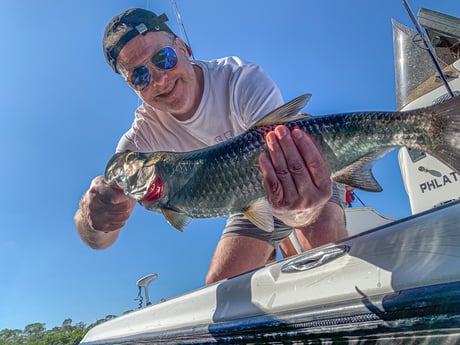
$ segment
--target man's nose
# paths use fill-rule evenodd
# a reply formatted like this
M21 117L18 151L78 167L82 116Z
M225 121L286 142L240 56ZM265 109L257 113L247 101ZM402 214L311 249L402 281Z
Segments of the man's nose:
M167 78L167 71L161 70L157 68L153 67L151 67L150 70L152 81L153 84L164 84L164 83Z

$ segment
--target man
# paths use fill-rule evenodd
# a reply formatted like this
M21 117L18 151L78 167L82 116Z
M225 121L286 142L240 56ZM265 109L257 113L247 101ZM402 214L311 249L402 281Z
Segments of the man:
M213 145L243 132L263 116L284 103L279 90L274 83L258 65L233 57L207 61L190 61L190 51L186 44L172 32L166 24L167 18L164 14L160 16L144 9L130 9L112 19L106 29L103 42L104 52L107 61L114 71L122 75L143 102L136 111L132 127L120 140L116 151L188 151ZM268 233L257 228L242 215L229 216L223 235L216 248L206 279L207 284L243 273L266 264L281 241L291 233L293 227L297 227L307 246L315 246L339 239L345 234L344 216L341 203L345 196L334 193L335 202L328 202L332 193L329 169L312 141L302 130L289 131L285 126L278 126L274 131L267 134L268 154L261 155L259 162L264 177L269 199L273 205L273 212L277 219L275 232ZM132 212L136 202L127 197L120 189L107 185L100 176L93 180L89 189L82 197L75 219L77 230L83 241L93 248L102 249L112 245Z

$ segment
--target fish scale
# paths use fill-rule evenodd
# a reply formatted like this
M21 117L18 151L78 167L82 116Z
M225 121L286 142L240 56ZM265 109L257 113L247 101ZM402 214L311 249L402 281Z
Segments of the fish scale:
M258 162L259 155L266 150L265 135L279 124L284 124L290 129L299 128L312 137L329 165L332 180L369 191L380 191L381 187L372 175L371 169L375 162L396 147L407 146L429 153L460 173L460 101L459 97L425 108L403 112L361 112L315 116L298 113L310 96L304 95L286 104L264 117L246 132L225 142L197 151L180 153L174 152L154 152L150 153L126 152L115 154L107 164L105 176L106 182L117 185L124 189L126 194L140 201L141 205L149 210L163 213L169 222L180 230L184 230L191 218L208 218L243 212L256 226L268 231L273 230L273 217ZM157 200L144 201L150 185L160 181L165 189Z
M193 166L187 162L196 160L200 161L203 157L207 156L206 163L188 170L175 169L173 164L164 165L160 163L157 165L159 177L163 182L168 175L177 182L184 181L179 188L170 187L171 191L167 206L174 205L174 209L185 210L193 218L219 217L228 214L242 211L240 205L252 201L254 197L265 197L265 190L261 178L261 174L256 165L258 155L255 150L250 150L246 147L241 150L243 157L239 154L238 150L229 150L224 146L221 151L211 153L205 152L187 157L182 157L187 166ZM254 136L252 132L248 134L244 139L250 146L263 148L259 141L254 141L259 135ZM189 205L195 205L192 209ZM181 162L175 163L181 165Z

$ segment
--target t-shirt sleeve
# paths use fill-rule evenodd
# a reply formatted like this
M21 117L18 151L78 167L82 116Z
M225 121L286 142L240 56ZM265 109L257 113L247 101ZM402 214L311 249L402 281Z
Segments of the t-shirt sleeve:
M116 148L116 152L133 151L138 151L138 149L133 139L133 133L132 129L131 129L123 135L120 139Z
M149 131L144 122L145 111L142 105L136 109L135 115L135 119L131 127L120 139L116 148L116 152L132 151L136 151L147 152L154 151L154 144L155 140L153 131Z
M279 89L275 83L271 78L259 65L253 63L249 63L242 66L238 73L234 74L235 81L233 90L232 101L235 112L240 115L242 119L248 128L260 119L284 103L283 98Z

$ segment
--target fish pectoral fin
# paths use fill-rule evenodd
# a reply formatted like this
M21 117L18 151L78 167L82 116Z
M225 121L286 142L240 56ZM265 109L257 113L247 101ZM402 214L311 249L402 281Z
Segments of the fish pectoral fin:
M252 127L273 125L280 124L292 121L302 119L300 118L311 117L307 114L299 114L299 112L307 103L311 97L311 94L304 94L285 104L279 107L265 116L255 124Z
M332 179L337 182L341 183L363 190L371 192L380 192L383 190L381 186L374 177L372 172L372 168L375 162L394 149L393 147L373 152L363 157L341 170L332 175Z
M272 207L270 203L267 199L259 199L251 204L245 209L241 211L252 223L262 230L268 232L272 232L274 229L274 223L272 211Z
M172 209L164 208L161 210L164 216L170 225L181 231L182 233L190 222L192 218L183 213L177 211Z

